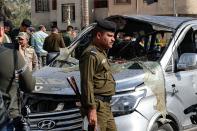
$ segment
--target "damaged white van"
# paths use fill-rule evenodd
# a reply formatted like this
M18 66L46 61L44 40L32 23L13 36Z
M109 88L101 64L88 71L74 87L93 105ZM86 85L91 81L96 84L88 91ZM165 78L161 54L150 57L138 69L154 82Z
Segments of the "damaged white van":
M116 35L116 40L112 49L107 52L112 66L112 70L116 81L116 94L112 99L111 104L118 131L177 131L187 129L194 127L197 122L196 110L197 98L197 20L193 18L161 16L112 16L105 19L113 21L117 24L118 28ZM78 101L72 89L66 80L66 77L74 76L79 87L80 83L80 77L78 67L78 60L73 58L67 57L67 59L56 59L49 65L34 73L37 78L37 84L35 88L34 94L28 95L27 93L23 103L26 110L24 115L30 125L31 130L53 130L58 131L73 130L82 130L82 120L78 109L76 103ZM68 49L69 54L74 50L77 58L80 54L91 40L91 30L95 28L96 22L85 28L76 38ZM59 103L65 103L61 109L56 110ZM128 35L130 39L123 39ZM40 126L44 124L45 126Z

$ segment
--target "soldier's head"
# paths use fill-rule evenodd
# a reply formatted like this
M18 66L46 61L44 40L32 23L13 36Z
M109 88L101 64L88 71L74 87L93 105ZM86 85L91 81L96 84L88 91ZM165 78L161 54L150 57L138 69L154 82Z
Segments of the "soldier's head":
M114 34L116 30L116 24L113 22L106 20L99 20L98 22L97 20L97 25L94 30L93 33L93 38L94 42L96 45L97 46L101 48L106 49L112 48L114 41L115 41Z
M0 43L4 42L3 41L4 33L4 27L3 18L0 17Z
M18 42L21 47L24 47L28 45L29 37L27 33L25 32L20 32L17 37Z

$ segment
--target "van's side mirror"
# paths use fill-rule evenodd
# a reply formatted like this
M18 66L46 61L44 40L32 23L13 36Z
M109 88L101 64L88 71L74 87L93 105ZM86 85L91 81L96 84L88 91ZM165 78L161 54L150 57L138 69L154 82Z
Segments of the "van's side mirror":
M188 70L197 68L197 54L195 53L183 53L180 57L178 62L177 65L177 70Z

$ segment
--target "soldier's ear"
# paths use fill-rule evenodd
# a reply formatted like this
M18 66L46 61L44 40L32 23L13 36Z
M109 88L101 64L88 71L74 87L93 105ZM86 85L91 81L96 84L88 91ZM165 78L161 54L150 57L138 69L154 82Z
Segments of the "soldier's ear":
M101 32L97 32L97 36L96 34L97 39L100 39L101 37Z

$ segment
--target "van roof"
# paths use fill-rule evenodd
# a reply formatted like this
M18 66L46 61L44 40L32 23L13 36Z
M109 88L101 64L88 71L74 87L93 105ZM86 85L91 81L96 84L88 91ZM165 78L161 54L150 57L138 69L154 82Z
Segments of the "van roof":
M120 18L136 21L141 21L147 23L149 23L153 25L158 25L173 29L175 29L183 23L190 20L194 20L197 18L187 17L183 17L167 16L159 16L143 15L129 15L131 16L127 15L113 15L115 16L111 16L106 19L110 19L108 20L113 19L111 20Z

